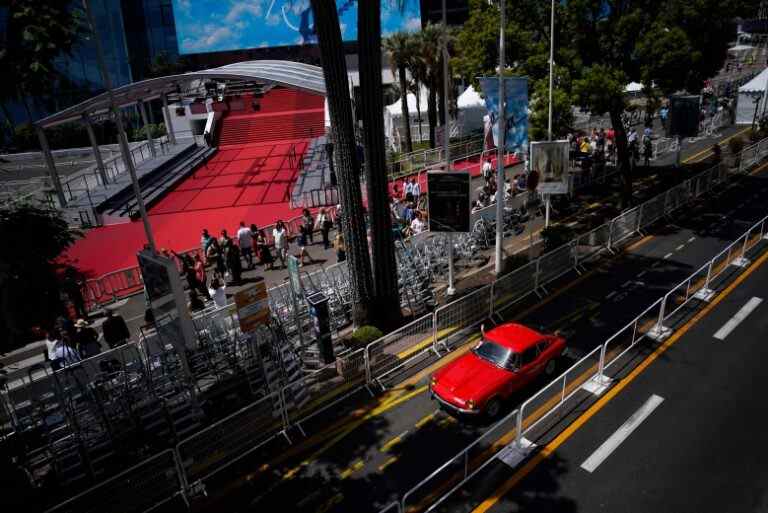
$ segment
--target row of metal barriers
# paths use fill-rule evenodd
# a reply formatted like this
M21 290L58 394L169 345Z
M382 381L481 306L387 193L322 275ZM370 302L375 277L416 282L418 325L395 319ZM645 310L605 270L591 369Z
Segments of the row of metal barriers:
M221 420L180 440L171 453L163 451L114 478L91 489L67 504L79 510L104 492L104 487L123 485L124 481L141 482L134 474L142 475L164 458L169 462L166 473L178 473L176 480L184 487L164 490L156 496L146 495L145 510L155 507L161 497L185 497L212 476L246 455L279 437L290 439L294 432L305 433L321 420L321 414L359 394L377 387L386 388L411 368L436 355L442 355L458 346L466 332L483 320L501 311L530 294L543 292L547 284L603 253L612 251L639 230L682 207L695 198L722 185L727 175L726 167L718 165L581 236L564 246L544 255L488 286L419 318L395 332L387 335L363 348L342 354L334 364L322 367L309 374L303 373L277 390L273 387L260 398ZM762 142L744 150L740 160L740 171L748 169L768 154L768 141ZM227 322L224 339L237 331L235 320L230 314L221 317L202 330L213 332ZM233 355L233 350L230 344L218 354ZM302 400L294 400L301 390L308 392ZM208 372L216 374L216 365L209 365ZM149 367L153 373L159 366Z

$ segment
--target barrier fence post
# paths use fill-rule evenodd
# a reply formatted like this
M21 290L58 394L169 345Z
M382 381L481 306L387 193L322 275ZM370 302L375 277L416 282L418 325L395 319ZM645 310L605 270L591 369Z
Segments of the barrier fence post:
M525 403L523 403L518 411L516 422L516 438L515 442L518 448L522 449L522 437L523 425L522 418L524 406Z
M370 361L370 348L371 344L375 343L375 341L366 346L364 353L364 359L366 379L366 385L372 385L372 375Z
M640 232L642 225L642 220L643 208L645 204L645 202L638 207L638 211L637 220L635 231Z
M437 343L438 339L437 332L437 316L438 308L433 313L433 322L432 324L433 330L432 336L433 340L432 342L433 350L439 357L439 352L437 348Z
M694 297L703 301L710 301L714 295L714 291L709 287L714 259L709 261L709 263L705 283L703 287L698 291L694 295Z
M742 246L741 256L734 260L733 265L740 267L745 267L749 265L750 261L745 256L750 233L751 233L751 227L744 235L744 242Z
M671 329L667 328L663 325L664 316L665 312L665 306L669 293L668 293L662 298L661 302L659 314L657 322L652 329L648 331L648 336L654 340L661 341L668 337L671 333Z
M609 252L613 252L613 234L615 221L615 217L610 223L609 226L608 241L607 248Z

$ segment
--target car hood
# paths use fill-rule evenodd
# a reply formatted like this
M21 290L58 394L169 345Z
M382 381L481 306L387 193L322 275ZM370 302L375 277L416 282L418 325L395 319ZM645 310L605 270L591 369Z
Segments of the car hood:
M435 391L439 393L446 393L455 398L465 401L472 399L477 401L486 399L489 395L497 391L502 384L508 380L512 373L497 367L478 357L473 353L469 353L448 365L436 374L436 382Z

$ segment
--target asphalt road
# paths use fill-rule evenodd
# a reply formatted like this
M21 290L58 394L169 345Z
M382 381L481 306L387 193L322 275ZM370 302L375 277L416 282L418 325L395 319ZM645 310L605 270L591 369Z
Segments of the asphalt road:
M546 459L497 501L487 501L473 511L495 513L525 511L568 513L605 511L677 513L696 512L740 513L768 511L768 470L765 447L768 441L765 425L768 411L759 391L768 378L768 344L768 265L760 265L676 341L671 339L669 348L600 409L595 405L596 413ZM463 507L452 511L470 510Z
M330 427L306 426L308 437L279 453L255 455L236 467L236 471L208 484L209 499L196 504L197 511L260 511L285 508L288 504L297 512L315 512L338 511L375 512L413 486L487 429L489 424L481 422L460 422L438 411L426 392L426 384L432 368L422 373L402 386L376 398L373 403ZM749 224L767 214L764 201L768 194L768 172L763 170L757 176L743 178L716 197L712 196L694 206L680 210L678 219L632 245L622 256L604 262L581 278L567 277L551 289L560 291L540 302L535 301L507 313L506 319L563 331L568 336L570 357L575 359L597 346L744 231ZM540 382L532 386L506 407L508 412L544 383Z

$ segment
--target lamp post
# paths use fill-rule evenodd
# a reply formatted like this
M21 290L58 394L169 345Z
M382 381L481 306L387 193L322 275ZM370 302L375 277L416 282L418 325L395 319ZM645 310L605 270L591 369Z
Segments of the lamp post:
M495 274L500 275L503 271L503 250L502 246L503 242L504 186L504 172L505 168L504 153L506 138L506 97L504 80L505 60L505 0L500 0L500 42L499 53L500 59L498 72L499 94L498 144L497 149L497 165L496 218Z
M445 171L450 171L450 116L449 107L450 103L449 98L450 86L449 65L448 61L449 57L447 33L447 13L446 0L442 0L442 12L443 46L442 50L443 56L443 80L444 84L443 97L445 116L444 118L445 122L443 128L443 145L445 160ZM447 233L448 285L446 292L447 297L455 294L454 277L455 272L454 261L453 234Z
M137 203L141 216L149 246L152 251L156 252L156 246L138 181L135 166L131 154L121 115L115 103L110 77L107 69L102 46L96 28L91 8L88 0L82 0L83 5L93 36L100 73L109 99L110 107L114 117L118 133L118 139L126 168L128 169Z
M553 82L554 60L554 33L555 11L555 0L551 0L550 40L549 74L549 100L548 123L548 140L552 142L553 109ZM548 193L545 198L545 227L549 227L550 211L550 196Z

